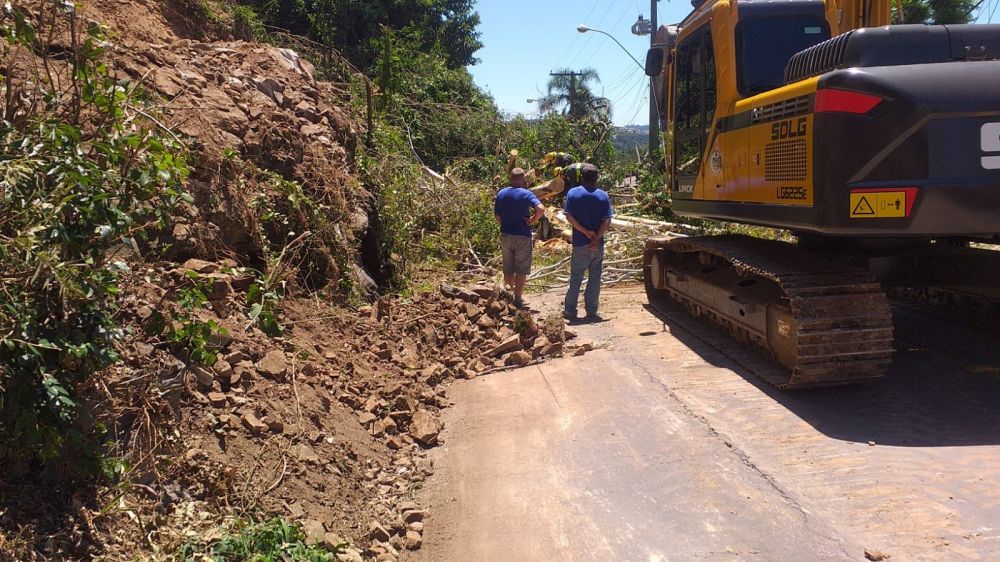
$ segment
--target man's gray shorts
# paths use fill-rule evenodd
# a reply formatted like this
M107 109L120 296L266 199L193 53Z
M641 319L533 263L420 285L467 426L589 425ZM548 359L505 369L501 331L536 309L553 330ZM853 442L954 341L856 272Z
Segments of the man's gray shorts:
M501 239L502 261L503 259L502 269L505 275L515 274L527 276L530 272L532 259L532 238L530 237L501 234Z

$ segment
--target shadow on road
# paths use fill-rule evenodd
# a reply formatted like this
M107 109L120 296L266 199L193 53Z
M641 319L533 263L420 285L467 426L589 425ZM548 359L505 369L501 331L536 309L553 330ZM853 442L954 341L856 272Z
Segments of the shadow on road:
M668 308L662 312L646 305L646 309L664 323L672 335L694 351L708 363L734 371L828 437L847 441L909 447L1000 445L1000 331L970 327L959 320L904 306L894 305L897 353L886 377L878 382L857 386L791 391L779 391L754 375L741 359L748 355L743 348L720 329L692 320L683 310Z

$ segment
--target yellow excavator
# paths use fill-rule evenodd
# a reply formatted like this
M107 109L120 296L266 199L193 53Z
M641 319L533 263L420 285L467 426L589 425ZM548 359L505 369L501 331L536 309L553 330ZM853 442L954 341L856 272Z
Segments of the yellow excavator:
M647 296L654 305L674 301L692 314L723 327L737 339L773 358L782 367L764 377L780 389L860 383L884 376L893 355L893 322L887 287L915 287L927 294L955 294L997 299L1000 286L1000 253L981 246L1000 241L1000 25L891 25L889 0L693 0L694 10L678 25L661 27L646 60L646 73L654 79L666 138L667 185L675 214L789 230L795 243L732 235L647 240L644 267Z

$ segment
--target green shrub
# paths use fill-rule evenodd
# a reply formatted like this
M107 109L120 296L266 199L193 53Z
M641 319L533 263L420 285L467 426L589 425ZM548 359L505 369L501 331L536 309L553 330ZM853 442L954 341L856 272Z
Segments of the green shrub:
M190 542L181 547L176 557L183 562L209 560L216 562L280 562L284 561L325 562L336 560L335 555L347 547L346 543L337 545L331 550L317 546L306 545L304 535L300 527L281 518L275 518L259 523L246 523L238 526L222 539L209 543Z
M232 16L233 20L233 35L238 39L248 41L263 40L266 36L266 32L263 24L258 14L251 7L238 5L233 8Z
M266 280L251 283L246 295L246 301L248 308L248 317L266 334L273 337L283 335L284 327L277 321L277 308L282 296L276 289L269 289Z
M523 158L520 165L526 169L535 165L542 156L551 151L559 151L571 153L580 161L587 161L604 168L613 162L614 148L609 135L605 135L602 122L586 119L575 120L557 113L549 113L537 119L531 120L521 117L515 117L506 121L501 139L505 148L518 148Z
M156 130L143 116L137 88L126 88L100 60L104 38L100 28L91 24L72 47L71 82L63 91L43 82L29 86L11 78L31 71L14 63L23 49L46 53L24 16L15 10L0 16L0 55L4 59L3 119L0 123L0 458L47 459L57 457L65 443L78 444L82 436L74 429L81 410L75 389L93 373L117 360L113 342L122 333L112 318L120 273L129 267L115 255L122 250L141 251L140 243L150 229L166 227L172 210L185 197L180 190L187 173L181 146ZM75 11L62 12L66 26L79 27Z
M214 320L203 321L193 314L195 310L203 308L208 301L206 293L209 289L205 283L199 280L198 273L188 271L188 277L192 280L192 284L179 290L177 302L182 311L165 333L165 339L176 347L175 354L184 356L189 361L209 366L214 365L218 358L218 354L211 344L212 338L217 335L224 335L227 331ZM165 325L161 322L153 322L154 325ZM153 314L160 315L159 311Z

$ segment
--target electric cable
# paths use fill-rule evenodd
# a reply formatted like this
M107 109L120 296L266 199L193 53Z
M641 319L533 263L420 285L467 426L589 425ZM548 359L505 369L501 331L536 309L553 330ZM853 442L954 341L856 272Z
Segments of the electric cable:
M594 36L592 34L588 34L584 43L580 50L579 49L571 62L571 67L577 61L582 53L586 52L586 48ZM598 21L597 25L593 26L593 28L600 28L610 12L614 5L613 2L608 4L608 7Z
M561 57L559 57L557 66L563 62L567 56L568 56L579 39L579 34L575 34L573 38L566 50ZM584 19L585 22L590 16L596 8L600 0L595 0L591 7Z
M618 20L609 28L613 30L617 28L617 27L628 12L626 7L626 10L622 12L618 19ZM591 52L590 56L584 64L584 66L590 63L596 54L597 50Z

